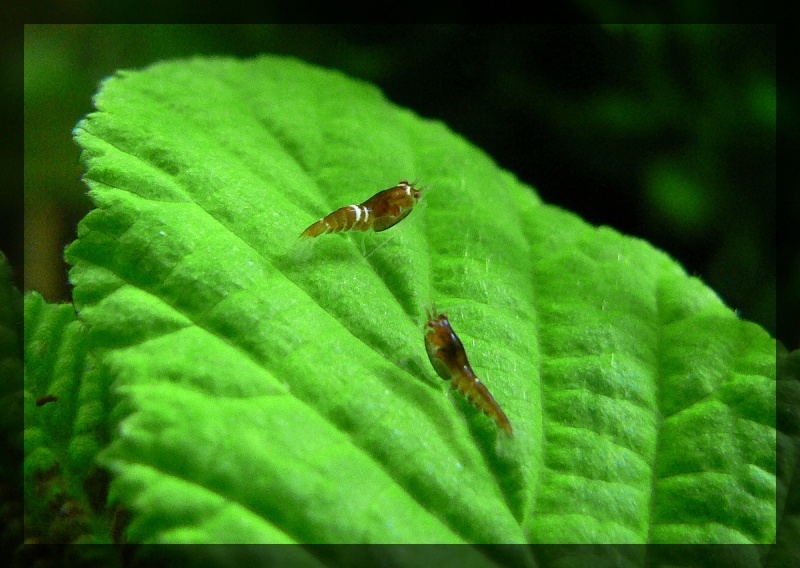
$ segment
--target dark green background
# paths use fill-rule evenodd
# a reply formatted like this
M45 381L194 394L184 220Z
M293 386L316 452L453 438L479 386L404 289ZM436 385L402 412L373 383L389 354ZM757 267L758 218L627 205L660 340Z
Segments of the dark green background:
M62 257L63 247L75 238L75 226L90 207L82 182L78 150L71 140L71 128L91 107L91 98L102 78L121 68L139 68L162 59L215 54L248 57L267 52L292 55L377 84L391 100L426 117L439 119L494 157L497 162L534 187L546 201L573 211L594 224L605 224L647 240L677 258L691 274L699 276L746 319L757 321L793 349L800 344L800 326L790 318L776 323L776 144L775 26L520 26L404 25L400 26L280 25L213 26L37 25L24 28L25 90L25 287L39 290L49 300L68 300L70 292ZM787 287L800 283L800 265L794 263L781 275ZM7 223L3 240L16 238L16 231ZM790 303L782 308L796 314L798 305ZM487 197L486 215L491 215L492 203ZM21 259L8 255L17 267Z

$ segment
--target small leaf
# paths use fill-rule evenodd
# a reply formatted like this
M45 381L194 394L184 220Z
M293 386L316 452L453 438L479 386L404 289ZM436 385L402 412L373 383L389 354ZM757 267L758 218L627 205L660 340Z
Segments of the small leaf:
M87 354L85 327L76 318L74 310L70 304L55 305L46 303L38 293L32 292L25 296L25 390L24 397L25 451L24 466L26 518L26 537L45 543L94 542L110 542L109 519L105 509L108 483L107 473L94 464L98 451L108 443L108 425L110 398L107 376L93 367Z
M23 513L22 476L18 466L23 454L22 415L23 370L22 341L23 318L22 313L22 296L13 284L10 267L4 253L0 250L0 451L2 455L0 462L0 499L2 503L3 542L14 542L23 538Z
M424 120L386 101L374 87L291 59L263 57L254 60L202 59L161 63L139 72L121 72L106 81L94 101L98 110L76 128L96 209L79 225L79 239L68 250L75 303L89 330L90 347L112 374L133 411L120 425L120 436L101 457L115 473L111 496L133 512L128 537L141 542L326 542L559 543L772 542L775 537L775 342L758 326L742 321L709 290L664 254L641 241L589 225L559 208L542 204L534 192L440 123ZM515 427L512 439L439 380L427 360L421 335L426 305L447 312L477 371ZM309 224L338 207L361 201L401 179L420 180L424 199L404 221L382 233L324 235L305 247L296 238Z
M777 458L777 519L778 527L776 544L770 552L766 566L773 568L795 565L800 561L800 476L800 349L789 352L779 343L777 354L777 393L778 397L776 422L778 431L777 440L778 447Z
M13 432L19 432L20 416L11 409L19 406L14 401L21 391L23 374L22 369L22 296L12 283L10 267L4 254L0 250L0 373L1 381L0 396L3 402L3 407L9 410L0 414L0 425L3 433L10 435L8 442L15 445Z

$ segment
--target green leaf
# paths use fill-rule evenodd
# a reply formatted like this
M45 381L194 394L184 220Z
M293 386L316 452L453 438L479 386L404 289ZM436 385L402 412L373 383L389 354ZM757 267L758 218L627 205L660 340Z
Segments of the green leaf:
M800 349L789 352L779 343L777 355L777 412L776 421L778 429L777 443L778 447L777 478L778 528L776 542L765 565L771 568L795 565L800 561L800 496Z
M128 537L141 542L326 542L560 543L773 542L776 536L775 342L760 327L741 320L704 285L647 243L587 224L568 212L541 203L534 192L446 127L394 106L370 85L290 59L265 56L254 60L198 59L163 63L108 78L95 100L97 110L76 127L96 208L79 226L79 239L68 250L76 307L88 328L90 348L114 376L133 412L120 424L120 436L100 457L115 472L110 495L133 512ZM477 373L507 414L515 430L511 439L438 378L427 360L422 337L425 306L447 311ZM364 200L401 179L420 179L424 199L406 219L386 232L321 236L306 246L296 238L308 225L336 208Z
M22 346L22 296L12 283L11 270L4 253L0 250L0 449L2 453L0 461L0 499L2 503L3 542L14 542L22 539L23 527L23 512L22 477L18 465L23 455L22 414L23 369Z
M95 459L100 449L108 443L108 424L111 400L108 377L92 364L87 352L86 336L83 324L77 321L71 304L50 305L36 292L25 295L24 465L26 538L45 543L95 543L110 542L110 516L106 510L108 477L106 472L95 465Z
M22 344L21 340L22 326L22 298L19 292L12 283L10 267L4 254L0 250L0 379L0 394L4 404L9 410L15 406L11 399L20 393L22 384ZM2 432L7 433L19 430L19 416L0 412Z

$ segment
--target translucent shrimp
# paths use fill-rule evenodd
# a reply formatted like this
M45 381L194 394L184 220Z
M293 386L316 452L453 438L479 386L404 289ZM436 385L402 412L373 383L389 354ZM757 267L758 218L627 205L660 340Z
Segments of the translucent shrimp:
M300 236L308 238L313 238L325 233L329 233L353 230L364 231L371 229L377 232L385 230L393 226L405 218L411 211L421 196L421 191L403 179L395 186L377 193L361 204L354 204L338 209L309 226Z
M437 314L435 306L432 311L427 310L428 320L425 326L425 347L432 365L442 379L450 382L452 387L460 392L474 405L495 421L497 426L513 435L513 430L507 417L486 387L475 374L470 365L462 343L452 328L446 314Z

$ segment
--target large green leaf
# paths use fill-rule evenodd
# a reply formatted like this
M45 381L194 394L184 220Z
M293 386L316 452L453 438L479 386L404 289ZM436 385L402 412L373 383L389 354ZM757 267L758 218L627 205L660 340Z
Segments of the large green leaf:
M741 320L704 285L647 243L587 224L568 212L542 204L533 191L443 125L395 107L372 86L290 59L264 57L253 60L205 59L161 63L139 72L121 72L104 82L93 113L76 128L96 209L79 225L79 240L68 249L75 304L89 331L89 344L132 409L101 461L113 470L111 497L132 511L129 538L147 542L578 542L582 543L773 542L776 522L775 342L760 327ZM450 316L475 369L511 420L515 437L510 438L439 380L426 358L422 337L425 307L435 304ZM426 185L421 204L399 225L380 233L325 235L306 245L296 238L307 225L340 206L359 202L404 178Z

